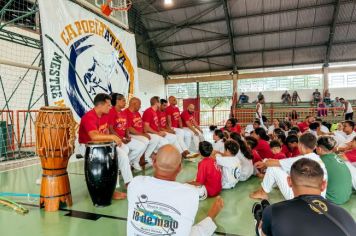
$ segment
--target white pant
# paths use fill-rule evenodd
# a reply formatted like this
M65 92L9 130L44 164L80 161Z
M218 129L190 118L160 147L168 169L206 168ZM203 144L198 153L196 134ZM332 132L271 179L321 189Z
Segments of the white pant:
M159 142L159 139L156 137L152 137L152 135L150 140L147 138L143 136L139 135L131 135L132 139L138 140L146 145L145 158L146 161L150 159L151 157L151 156L156 149Z
M287 180L288 174L280 167L268 167L267 169L261 185L263 189L266 193L270 193L272 190L274 185L277 185L285 199L288 200L294 198L294 194L291 187L289 187ZM325 197L326 193L326 189L325 191L320 194L324 197Z
M351 175L352 181L352 185L355 190L356 190L356 167L352 165L349 161L345 161L345 163L349 170Z
M188 144L190 144L191 137L191 133L186 131L183 129L178 128L174 128L175 133L176 131L177 140L180 146L183 150L184 151L188 150L189 148Z
M117 151L118 167L121 172L121 174L125 183L125 184L130 182L133 178L132 171L131 173L131 168L129 163L128 152L129 154L129 149L126 145L122 144L120 148L118 145L116 149ZM78 150L81 155L85 156L85 148L86 150L85 144L80 144L79 146L79 150Z
M187 132L189 132L190 136L190 138L187 144L188 149L189 148L191 144L192 139L193 141L195 151L194 149L194 151L197 152L199 148L199 142L204 141L204 137L202 133L198 130L196 131L198 131L198 135L195 135L195 133L193 131L186 127L184 127L184 131Z
M144 153L146 150L148 143L149 142L142 142L135 139L131 139L130 143L124 144L129 148L129 152L128 157L130 161L131 164L135 163L139 163L141 157Z
M180 145L178 141L178 137L174 134L165 132L166 134L166 136L164 137L168 142L170 144L174 145L177 149L180 152L178 153L182 153L184 151Z
M158 150L158 149L167 144L169 144L169 141L165 138L156 134L151 134L150 132L149 136L150 134L151 139L154 139L158 140L158 145L156 147L155 152L159 151Z

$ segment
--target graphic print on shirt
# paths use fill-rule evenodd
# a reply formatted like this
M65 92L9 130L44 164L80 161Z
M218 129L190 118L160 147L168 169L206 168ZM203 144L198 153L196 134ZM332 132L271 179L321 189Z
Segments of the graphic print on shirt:
M126 129L127 123L127 119L125 118L119 117L116 119L116 123L115 128L121 130L122 130Z
M133 123L135 128L141 128L142 126L142 121L141 117L134 117L133 119Z
M104 134L110 133L108 131L108 124L106 123L101 125L98 127L98 129L99 133Z
M177 111L178 112L174 112L173 115L173 119L177 121L178 121L180 117L180 113Z
M135 229L143 234L159 236L161 235L168 236L175 235L179 225L178 221L174 217L182 215L178 210L171 206L160 202L149 201L148 196L142 193L138 198L138 200L135 204L136 206L131 217L130 222Z

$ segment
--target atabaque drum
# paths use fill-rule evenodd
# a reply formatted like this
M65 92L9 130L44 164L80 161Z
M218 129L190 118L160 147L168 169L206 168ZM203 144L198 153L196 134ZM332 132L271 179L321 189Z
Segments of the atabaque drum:
M72 204L72 200L69 180L67 170L68 161L74 150L75 132L76 124L71 111L69 108L57 107L42 107L39 111L35 124L36 128L36 149L37 153L41 159L41 163L43 171L41 184L40 205L45 208L45 211L56 211L59 209L60 203L65 203L70 207Z
M118 165L116 151L116 144L111 141L105 142L90 142L86 145L85 160L85 176L88 189L90 195L93 203L96 206L106 206L111 205L112 197L116 187L118 171Z

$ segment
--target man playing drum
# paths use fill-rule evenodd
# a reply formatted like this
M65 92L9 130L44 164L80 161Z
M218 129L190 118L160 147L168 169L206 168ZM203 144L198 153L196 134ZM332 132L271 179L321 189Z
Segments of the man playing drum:
M109 129L109 112L111 108L111 97L106 94L102 93L96 95L94 99L94 108L85 114L82 118L80 123L79 132L79 136L80 152L84 157L85 149L85 144L91 141L114 141L117 145L118 165L124 180L125 184L128 184L133 178L129 163L128 152L125 148L122 148L123 142L118 136L114 134L110 134ZM126 194L119 192L114 192L113 199L122 199L126 198ZM117 185L120 184L118 180Z
M123 94L113 93L111 96L111 103L113 107L110 111L109 115L110 115L109 121L110 127L110 132L116 134L121 139L124 144L121 146L129 153L128 156L131 166L136 170L141 171L142 169L139 163L141 157L144 153L147 147L147 143L141 142L135 139L131 139L128 129L128 121L126 112L123 111L126 105L126 100Z

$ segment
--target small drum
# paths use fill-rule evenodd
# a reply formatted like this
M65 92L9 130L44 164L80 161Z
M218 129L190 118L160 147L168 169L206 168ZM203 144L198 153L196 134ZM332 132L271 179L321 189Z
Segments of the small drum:
M86 145L85 160L85 176L88 189L90 195L93 203L96 206L106 206L111 205L112 197L116 187L118 171L118 166L116 150L116 144L111 141L105 142L90 142Z
M71 206L72 204L72 200L70 187L67 170L66 172L69 159L72 154L74 149L75 133L76 124L71 111L69 108L53 107L42 107L39 112L37 119L35 123L36 129L36 149L37 153L41 159L42 168L43 170L41 188L40 205L45 207L45 211L57 211L61 202Z

